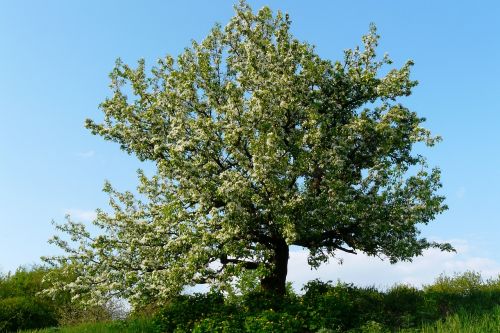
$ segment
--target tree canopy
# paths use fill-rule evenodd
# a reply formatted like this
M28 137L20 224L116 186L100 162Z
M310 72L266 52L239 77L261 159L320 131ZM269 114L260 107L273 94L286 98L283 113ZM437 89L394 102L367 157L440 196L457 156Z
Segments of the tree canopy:
M312 46L293 37L290 31L291 22L288 15L278 12L274 15L267 6L254 13L244 1L235 8L235 15L224 28L217 24L203 41L195 42L176 58L168 55L149 71L143 59L133 68L119 60L110 75L112 95L99 106L105 115L102 123L87 119L86 126L92 133L120 144L122 149L144 161L153 161L157 171L151 178L139 171L138 195L118 192L108 183L104 188L110 195L111 214L99 210L94 223L102 231L93 236L84 225L70 219L57 227L71 236L72 242L56 236L52 241L67 251L65 255L46 259L79 273L75 283L58 286L90 300L119 295L134 302L168 298L189 284L208 283L221 288L251 270L260 278L262 289L280 294L284 293L290 246L295 245L309 249L309 265L316 267L341 252L366 254L386 258L392 262L408 260L430 247L452 251L451 245L432 242L420 237L418 226L429 222L446 208L438 191L441 186L439 169L428 167L425 157L414 152L415 144L433 145L439 140L422 126L424 119L401 104L400 97L409 96L417 83L410 78L411 60L400 68L386 69L392 63L388 56L376 57L378 38L374 25L362 39L362 46L346 50L342 61L333 61L320 57Z

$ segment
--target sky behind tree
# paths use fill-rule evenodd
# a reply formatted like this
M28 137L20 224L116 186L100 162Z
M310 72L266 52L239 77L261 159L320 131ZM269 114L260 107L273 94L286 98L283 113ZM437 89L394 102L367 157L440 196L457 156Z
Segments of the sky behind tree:
M0 271L14 270L20 265L39 263L39 256L56 253L57 249L46 242L54 232L51 219L61 223L68 212L81 221L91 221L96 208L106 208L108 199L101 191L105 178L120 190L133 190L137 184L136 169L150 167L120 150L118 145L93 136L83 126L84 118L103 119L97 105L110 95L108 74L118 56L130 65L143 57L150 66L167 54L176 55L193 40L200 41L217 21L224 26L233 14L232 1L73 1L0 1ZM500 210L500 135L497 128L500 123L500 68L497 63L500 58L500 5L495 1L422 1L417 3L386 1L325 1L248 1L255 10L267 4L275 11L279 9L290 14L294 36L315 45L321 57L341 61L343 50L359 45L371 22L375 23L381 36L379 51L380 57L387 51L398 68L409 58L415 61L412 78L420 82L413 95L404 100L405 105L427 119L426 126L444 139L437 147L421 151L429 158L430 165L438 165L442 171L443 191L450 209L427 226L422 226L423 234L431 239L453 242L459 254L428 253L414 263L391 266L376 259L347 256L343 267L333 262L316 272L309 272L299 248L292 255L289 278L299 282L308 278L341 279L366 284L380 284L393 281L419 283L428 281L443 271L451 272L474 268L488 275L500 274L500 257L498 245Z

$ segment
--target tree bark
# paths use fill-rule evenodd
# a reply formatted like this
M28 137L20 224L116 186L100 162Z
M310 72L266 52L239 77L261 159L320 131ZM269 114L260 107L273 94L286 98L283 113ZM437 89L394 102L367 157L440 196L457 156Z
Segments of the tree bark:
M289 247L284 239L281 239L275 243L275 249L273 258L271 260L271 269L270 274L261 279L261 287L265 292L270 293L274 295L280 296L284 296L286 292L286 281L288 264L289 254Z

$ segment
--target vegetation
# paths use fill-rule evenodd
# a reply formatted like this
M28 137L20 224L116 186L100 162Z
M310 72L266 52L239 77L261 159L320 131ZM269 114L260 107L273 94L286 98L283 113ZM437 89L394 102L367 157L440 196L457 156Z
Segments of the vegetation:
M155 162L156 174L149 178L140 171L139 198L129 192L119 193L106 183L105 190L111 197L112 214L99 210L94 224L102 230L100 234L92 235L83 224L70 220L59 226L76 244L56 236L52 241L67 252L66 256L50 257L47 261L78 277L73 283L54 283L53 292L63 290L91 304L119 295L136 305L167 301L182 291L185 286L206 283L222 291L251 271L264 292L285 295L289 247L295 245L309 249L309 265L316 267L341 251L385 257L392 262L408 260L430 247L451 251L451 245L431 242L419 237L418 224L426 224L447 208L437 190L441 187L439 170L428 168L424 157L411 152L415 143L431 146L437 141L422 125L424 119L402 105L400 98L410 95L417 82L410 79L411 60L398 69L384 68L392 63L388 57L376 58L378 37L374 25L363 39L363 47L345 51L344 60L334 62L320 58L310 45L291 36L289 17L279 12L275 16L267 6L255 13L242 1L234 16L224 28L217 24L201 43L194 43L175 59L169 55L148 73L142 59L135 70L119 60L110 76L113 95L101 104L105 120L100 124L88 119L87 126L93 133L120 144L125 151L141 159Z
M107 303L103 306L84 306L80 303L72 301L69 293L62 292L48 296L44 291L51 285L43 278L49 273L54 277L59 276L59 271L40 266L30 267L21 267L14 273L0 276L0 332L8 332L31 328L40 328L59 325L71 325L89 322L100 322L104 320L109 320L119 315L119 308L117 303ZM70 284L70 280L60 280Z
M36 332L82 333L111 332L146 332L151 333L180 332L320 332L324 333L331 332L402 332L406 333L427 332L497 332L500 327L500 278L484 281L479 274L470 272L451 277L441 276L432 284L419 289L404 285L397 285L385 291L381 291L374 288L360 288L351 284L311 281L304 288L302 294L298 295L289 290L282 299L257 290L243 295L229 297L217 292L202 294L176 296L161 308L153 311L152 315L144 316L143 309L136 309L126 320L104 321L96 323L86 323L70 326L44 329Z
M462 332L473 333L497 333L500 328L500 306L487 314L479 315L473 315L465 313L456 314L434 323L425 324L418 328L406 329L396 331L402 333L458 333ZM154 333L159 331L151 321L129 321L127 322L101 323L81 325L73 327L68 327L53 329L47 329L28 331L23 331L23 333ZM392 332L376 322L369 322L353 332L368 333L387 333ZM316 332L321 333L339 332L334 330L323 329ZM277 333L283 331L273 331Z
M37 328L49 326L57 324L56 306L48 299L44 297L39 297L38 294L44 287L42 280L47 270L38 266L32 269L20 268L14 273L3 276L0 275L0 332L11 331L15 331L18 329Z
M483 281L478 273L469 272L453 277L441 277L433 284L420 289L403 285L397 285L385 291L380 291L374 288L359 288L350 284L340 283L335 285L314 280L305 286L303 295L288 294L283 300L258 291L243 296L236 302L225 302L221 295L213 294L189 296L182 296L157 313L154 320L161 332L332 332L388 332L399 331L408 332L425 330L430 331L462 332L453 328L473 329L498 327L500 308L500 279Z
M389 56L377 57L378 36L374 25L362 39L362 47L346 50L341 62L321 58L311 45L293 38L289 16L265 7L256 13L242 0L226 27L216 25L202 42L195 42L176 58L168 55L149 71L142 59L134 69L118 60L110 76L112 95L100 105L105 118L100 123L88 119L85 126L94 134L118 143L124 151L156 166L151 178L139 171L138 194L117 192L109 183L103 188L110 196L111 213L99 210L93 224L100 229L94 236L85 225L68 218L66 223L55 226L70 239L56 235L51 241L65 251L65 255L43 258L51 267L21 268L0 278L0 332L97 332L226 332L324 333L333 332L500 332L500 278L485 281L474 271L451 277L440 276L434 284L418 288L399 284L387 290L314 280L306 284L299 295L286 284L290 246L301 246L309 251L308 264L314 268L343 252L383 257L392 263L411 260L430 247L453 252L451 244L431 242L420 236L419 226L427 224L447 208L440 192L440 170L428 167L425 157L414 152L415 145L431 147L440 140L423 127L424 119L403 105L402 99L410 95L417 82L410 78L411 60L399 68L392 68ZM183 295L186 286L209 283L210 293ZM125 316L119 300L129 301L133 309Z
M150 320L145 320L133 319L135 320L119 321L109 321L93 323L85 323L73 326L59 327L25 331L22 333L160 333Z
M427 333L449 333L456 332L479 333L494 333L500 331L500 307L496 307L494 310L486 314L478 315L473 315L466 313L461 313L450 316L443 321L439 321L432 325L428 324L423 326L418 332ZM415 330L406 330L407 333L415 332Z

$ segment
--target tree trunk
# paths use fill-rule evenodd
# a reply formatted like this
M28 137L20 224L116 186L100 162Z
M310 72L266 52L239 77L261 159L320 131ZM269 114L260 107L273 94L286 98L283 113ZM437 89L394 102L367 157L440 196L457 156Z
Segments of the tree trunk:
M271 261L272 266L271 271L267 276L261 279L261 288L266 292L276 295L281 296L285 295L286 291L286 283L287 271L289 255L289 247L284 239L281 239L277 242L275 250L274 255Z

